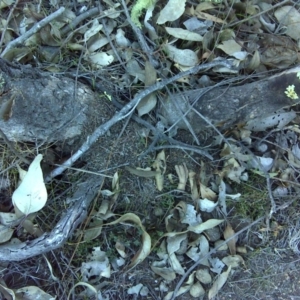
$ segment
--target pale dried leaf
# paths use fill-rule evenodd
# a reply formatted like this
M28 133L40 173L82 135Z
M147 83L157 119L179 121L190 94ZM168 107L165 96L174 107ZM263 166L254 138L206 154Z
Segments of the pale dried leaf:
M222 223L225 220L214 219L210 219L203 223L199 224L195 226L190 226L188 227L188 231L191 231L199 234L206 230L214 227Z
M166 171L166 162L165 153L163 149L162 151L157 154L156 159L152 165L154 169L159 173L155 176L157 189L162 192L164 180L164 175Z
M160 11L160 14L157 20L157 24L163 24L168 21L174 21L176 20L184 13L186 0L169 0L165 7Z
M97 297L98 293L94 286L92 286L92 285L85 282L79 282L77 283L71 287L70 291L69 292L67 300L68 298L68 300L71 299L70 297L74 289L78 286L84 286L86 287L93 292L96 297Z
M59 279L53 274L53 270L52 266L45 255L43 255L44 259L45 259L48 266L50 272L51 278L52 279L55 281L59 282Z
M200 184L200 192L201 198L210 200L214 201L217 200L217 196L216 193L209 188L203 184Z
M186 233L175 236L167 238L167 250L169 254L170 255L176 252L180 247L181 243L186 239L187 239L187 235Z
M165 29L168 33L169 34L177 38L184 40L192 41L196 41L200 42L204 39L203 38L200 34L186 30L181 28L165 27Z
M27 219L22 222L22 225L26 231L30 234L35 237L39 237L43 234L42 230L37 226L39 225L34 225L32 221L28 219Z
M196 181L196 173L194 172L189 172L188 176L189 176L190 187L191 191L191 196L193 201L197 200L198 198L199 200L199 194Z
M224 234L224 239L226 240L234 236L235 232L230 224L231 223L227 223L227 225L224 231L223 236ZM231 240L227 242L229 249L231 255L235 255L236 253L236 238L232 238Z
M0 225L0 244L3 243L4 243L10 240L12 236L13 232L14 234L14 229L11 228L3 225Z
M196 277L201 283L206 284L210 284L212 282L212 278L210 274L208 269L198 269L196 272Z
M98 69L109 65L113 62L114 58L113 56L108 54L104 52L97 52L99 53L92 54L88 56L88 58L94 65Z
M190 291L190 295L195 298L201 297L205 295L205 291L201 284L199 283L201 282L198 282L194 283L191 287Z
M96 34L90 38L87 44L87 46L89 53L92 53L100 49L104 46L109 43L109 41L107 37L103 36L99 33ZM73 49L76 50L81 50L80 48L78 49ZM78 48L77 46L76 48Z
M83 240L87 242L92 240L96 238L101 234L102 230L103 220L96 218L92 218L93 222L90 222L89 225L90 227L84 230L84 235Z
M110 225L114 225L120 223L122 223L128 221L132 222L139 226L142 232L142 246L132 259L131 263L128 268L130 268L135 266L141 262L149 255L151 248L151 239L149 235L145 230L144 227L141 222L140 218L136 215L132 213L127 213L122 216L118 219L114 221L107 224L106 225L106 226Z
M162 267L158 267L151 265L151 268L154 273L160 276L165 279L165 280L170 281L174 280L176 278L176 274L172 268Z
M218 206L218 202L215 202L208 199L198 199L197 202L199 209L204 212L210 212L214 211L214 209Z
M14 0L1 0L0 3L0 9L6 8L7 7L11 5L16 1Z
M211 299L216 296L219 291L223 286L226 282L230 273L231 269L231 267L228 267L228 270L219 275L213 284L213 285L210 289L208 294L208 298Z
M164 47L168 57L175 62L183 66L191 67L196 65L197 64L199 60L197 54L193 51L189 49L182 50L175 47L171 45L167 44Z
M151 93L151 94L142 99L137 106L138 113L139 117L143 116L143 115L147 114L153 110L156 106L157 102L157 98L155 93Z
M38 211L44 207L46 203L48 197L46 187L44 183L43 175L40 163L43 157L41 154L38 154L30 165L28 171L20 185L13 193L12 198L13 205L18 207L18 208L23 214L27 215Z
M158 171L151 171L151 168L147 169L135 168L137 169L127 166L124 168L131 173L131 174L146 178L155 177L155 176L160 174L160 172Z
M36 299L50 300L54 300L56 298L45 292L39 288L35 286L27 286L16 290L15 293L17 299L31 300Z
M130 295L134 294L139 295L141 288L142 290L143 284L140 283L136 285L134 286L133 286L127 290L127 293Z
M181 219L181 223L185 224L194 225L198 224L199 223L199 219L197 217L197 211L195 209L194 205L189 204L188 203L186 207L185 216Z
M259 51L257 49L254 53L254 54L250 60L249 64L246 66L251 70L255 70L259 67L261 63Z
M92 24L91 28L87 30L84 34L84 39L85 43L94 35L98 33L99 33L99 32L103 27L103 25L101 24L99 24L99 22L97 18L95 18L92 23Z
M285 34L286 34L295 40L298 40L300 35L300 14L298 10L295 7L291 6L284 6L277 9L274 14L278 21L279 23L280 21L281 26L286 26L286 29Z
M244 262L243 258L239 255L230 255L232 256L227 256L222 259L222 260L227 266L232 268L236 268L240 266L240 264Z
M130 41L125 37L125 33L122 29L118 28L120 29L117 29L117 33L115 37L116 42L119 47L129 47L130 45Z
M186 286L181 286L176 294L176 298L177 297L189 291L191 287L191 285L184 285ZM173 293L174 292L170 292L162 299L164 300L168 300L172 299Z
M88 260L87 262L83 262L80 269L81 274L83 282L89 282L90 278L91 278L95 277L100 279L101 277L110 278L111 273L109 261L106 255L106 253L100 250L100 247L94 247L94 248L93 252L91 256L87 258Z
M195 11L195 16L200 19L208 20L214 22L222 24L226 24L228 23L220 18L214 16L207 13L202 12L198 11Z
M124 244L119 241L117 241L115 245L117 252L119 253L122 258L126 258L127 256L127 254L125 252L125 248Z
M235 41L236 40L231 39L229 40L223 41L222 44L220 44L216 47L224 51L226 54L231 55L237 52L241 51L242 46Z
M220 274L223 269L225 265L218 257L209 257L208 259L211 265L211 266L210 270L215 273Z
M18 218L15 213L10 213L0 212L0 223L3 225L10 226L12 222L17 220Z
M15 296L14 290L7 288L4 284L3 282L3 286L1 283L0 285L0 292L4 297L4 299L10 300L14 300L16 299ZM2 283L2 279L1 282Z
M168 259L170 264L172 268L175 272L176 273L182 275L186 272L185 271L181 265L178 259L175 254L174 252L173 254L169 255L169 259Z
M188 170L185 163L182 164L184 165L175 165L175 169L177 174L179 178L179 182L177 188L177 189L182 190L184 191L185 189L186 184L188 177Z

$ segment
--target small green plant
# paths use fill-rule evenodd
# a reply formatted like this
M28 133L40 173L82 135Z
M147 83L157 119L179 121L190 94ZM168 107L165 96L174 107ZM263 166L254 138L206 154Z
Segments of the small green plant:
M231 201L229 200L228 204L233 207L237 215L243 218L249 218L253 220L263 215L268 208L270 204L267 191L265 187L265 179L257 174L250 174L248 183L244 183L236 185L235 187L242 195L239 201Z
M153 5L155 4L156 0L137 0L135 4L133 6L131 12L131 19L134 24L138 27L141 28L142 26L139 20L140 16L142 15L142 11L145 9L147 9Z

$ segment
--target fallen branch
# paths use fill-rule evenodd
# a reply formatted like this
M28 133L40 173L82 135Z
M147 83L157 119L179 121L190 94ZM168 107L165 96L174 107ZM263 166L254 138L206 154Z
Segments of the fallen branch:
M0 261L4 261L8 262L15 261L19 261L54 250L61 247L80 224L86 219L88 207L95 197L102 182L102 177L92 175L85 181L79 185L71 200L75 201L74 205L68 209L64 215L50 233L45 233L41 236L33 240L24 242L19 244L0 245Z
M97 128L91 135L87 137L86 141L64 164L57 168L53 170L49 176L44 181L48 182L53 178L61 174L68 168L72 166L84 153L88 151L93 144L111 128L111 127L131 114L141 100L148 95L154 92L163 88L167 85L174 82L183 77L198 73L200 70L209 69L221 65L230 68L232 68L231 64L225 60L216 60L206 64L199 65L187 71L178 74L170 78L161 81L147 88L140 92L135 96L133 100L128 103L117 113L108 121Z

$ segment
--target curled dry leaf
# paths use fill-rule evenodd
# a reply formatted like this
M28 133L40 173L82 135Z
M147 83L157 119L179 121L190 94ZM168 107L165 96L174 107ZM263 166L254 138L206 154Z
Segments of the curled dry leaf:
M185 273L185 272L178 259L175 254L174 252L173 254L169 255L169 259L168 260L172 268L175 272L176 273L182 275Z
M177 174L179 178L179 182L177 188L177 189L182 190L184 191L185 189L186 184L188 177L188 170L185 163L182 164L184 165L175 165L175 169Z
M159 152L153 164L153 168L157 171L157 175L155 175L157 189L162 192L164 180L164 175L166 171L166 162L165 153L163 149L161 152Z
M217 196L216 193L209 188L203 184L200 184L200 192L201 198L206 199L212 200L213 201L217 200Z
M189 172L188 176L189 176L190 187L191 189L191 196L193 201L194 199L194 201L198 199L199 199L199 194L198 190L195 176L197 174L194 172Z
M214 227L222 223L224 220L215 219L211 219L203 223L199 224L195 226L190 226L188 227L188 231L191 231L199 234L206 230Z
M235 232L232 227L230 223L227 223L227 225L224 232L224 239L226 240L234 236ZM233 238L227 242L228 247L231 255L235 255L236 253L236 238Z
M208 296L209 299L211 299L215 297L220 289L221 289L226 282L230 273L231 269L231 267L229 266L227 271L224 272L219 275L213 284L213 285L209 291Z
M150 235L146 232L144 227L141 222L140 218L136 215L132 213L127 213L122 216L118 219L114 221L107 224L105 225L113 225L121 223L128 221L135 223L141 229L142 233L142 245L138 252L135 255L132 260L130 266L129 264L129 268L131 268L135 266L141 262L149 255L151 248L151 240Z
M155 176L160 174L160 172L156 171L151 171L151 169L149 168L146 169L136 168L137 169L127 166L124 168L131 173L131 174L146 178L155 177Z

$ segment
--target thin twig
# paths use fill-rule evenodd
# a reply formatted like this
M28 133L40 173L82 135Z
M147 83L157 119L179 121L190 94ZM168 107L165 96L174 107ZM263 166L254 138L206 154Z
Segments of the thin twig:
M65 170L69 167L73 165L84 153L90 149L90 147L114 125L118 122L127 117L131 115L131 114L142 99L152 93L163 88L166 85L175 82L182 77L197 73L202 70L212 68L218 65L225 66L229 68L232 68L231 64L225 60L216 60L206 64L199 65L187 71L178 74L170 78L162 80L138 93L136 95L133 100L128 103L117 113L107 122L98 127L89 137L88 135L86 142L60 167L52 171L50 175L46 178L46 182L59 175Z
M160 64L159 63L156 59L154 59L151 53L153 52L149 47L146 41L142 32L132 21L128 11L127 6L124 0L122 0L122 4L127 20L131 26L134 32L143 51L147 56L149 61L154 68L158 68Z
M29 38L34 34L36 33L42 28L48 24L62 14L65 10L65 9L66 8L62 7L53 13L34 25L32 28L19 37L15 39L9 43L1 54L2 59L8 51L13 48L18 46L18 45L22 44Z
M10 12L6 21L6 23L2 31L1 36L0 45L0 49L1 49L5 36L5 34L7 30L9 23L18 4L19 0L17 0L14 4L12 8L11 7Z

